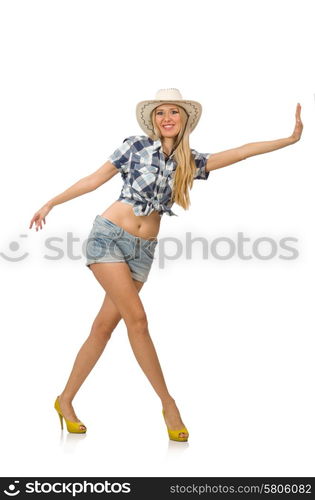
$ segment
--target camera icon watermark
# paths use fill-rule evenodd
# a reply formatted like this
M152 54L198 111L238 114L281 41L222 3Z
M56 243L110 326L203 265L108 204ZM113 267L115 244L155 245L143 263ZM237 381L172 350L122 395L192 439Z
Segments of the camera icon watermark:
M16 489L18 487L15 485L19 484L19 480L15 480L14 482L9 485L8 486L4 491L5 495L10 496L10 497L17 496L20 492L20 490ZM17 484L14 484L15 483ZM8 490L10 491L7 491Z

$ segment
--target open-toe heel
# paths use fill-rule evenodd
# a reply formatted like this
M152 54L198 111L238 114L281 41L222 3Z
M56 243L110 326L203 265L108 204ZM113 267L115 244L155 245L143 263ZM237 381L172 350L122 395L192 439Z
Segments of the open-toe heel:
M63 415L61 411L59 400L58 396L55 402L54 407L56 410L60 419L61 429L63 429L63 419L65 420L68 432L71 433L76 433L81 434L86 433L87 428L86 427L81 421L79 422L73 422L69 420L66 419ZM81 428L84 427L84 429Z
M168 428L166 422L165 417L165 413L164 409L162 409L162 413L164 418L168 433L169 437L171 440L184 442L188 441L188 438L189 434L187 428L185 427L179 430L172 430ZM182 433L184 433L187 435L184 437L179 435Z

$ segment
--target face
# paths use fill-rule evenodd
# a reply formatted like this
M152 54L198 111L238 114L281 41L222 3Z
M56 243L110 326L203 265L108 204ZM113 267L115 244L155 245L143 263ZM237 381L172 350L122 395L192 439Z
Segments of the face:
M171 104L164 104L159 106L154 110L156 122L158 128L160 132L163 137L172 138L176 137L180 131L181 125L181 120L178 106Z

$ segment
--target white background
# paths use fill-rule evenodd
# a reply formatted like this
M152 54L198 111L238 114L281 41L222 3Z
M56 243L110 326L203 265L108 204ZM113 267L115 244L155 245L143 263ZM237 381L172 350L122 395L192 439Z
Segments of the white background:
M1 424L2 476L313 476L314 424L314 322L313 318L314 244L314 27L311 2L276 1L125 1L32 0L0 2L1 87L1 149L1 223L0 262L1 284ZM102 213L119 195L122 183L119 174L98 190L53 208L42 231L28 230L32 215L47 201L101 166L126 136L142 133L134 114L137 101L153 98L159 88L178 87L184 98L201 101L204 113L190 140L191 146L201 152L217 152L251 142L288 137L294 130L296 103L301 102L304 131L300 143L211 172L208 181L195 181L189 212L173 205L177 218L164 215L159 238L174 237L184 242L186 232L209 241L208 255L203 259L200 243L193 244L193 258L168 259L162 268L158 247L151 274L141 293L153 339L172 395L191 434L188 444L169 442L158 399L132 354L123 320L118 326L103 355L74 400L75 411L88 427L87 436L61 434L58 417L52 404L65 385L77 351L86 338L105 294L85 264L82 246L96 214ZM273 238L278 247L274 259L218 259L210 253L210 242L224 236L237 243L237 232L250 239L244 253L253 255L252 244L259 237ZM69 256L51 261L45 243L48 237L62 238L59 247L66 251L67 232L79 239L74 245L75 260ZM278 246L281 238L297 238L298 259L284 260L279 255L289 255ZM7 260L27 254L26 258L13 262ZM218 251L223 254L228 250L223 244Z

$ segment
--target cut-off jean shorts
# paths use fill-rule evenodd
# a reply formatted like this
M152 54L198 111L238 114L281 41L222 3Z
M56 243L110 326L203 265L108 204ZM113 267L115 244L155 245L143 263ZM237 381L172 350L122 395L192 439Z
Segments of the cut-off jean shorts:
M101 216L97 215L94 220L92 229L89 234L86 246L86 265L90 270L89 265L93 263L108 262L126 262L129 266L131 273L133 279L143 282L147 281L148 276L153 262L155 250L158 240L153 238L149 240L138 237L128 232L108 219Z

